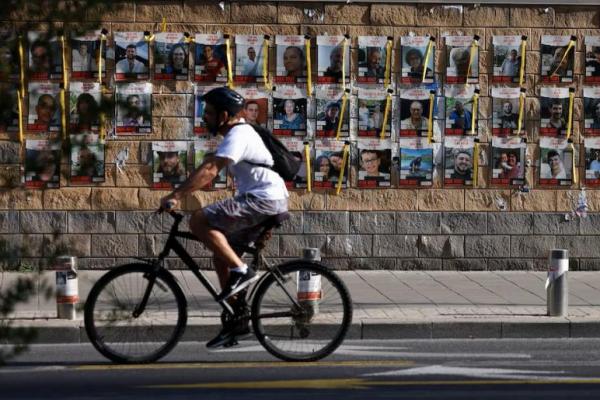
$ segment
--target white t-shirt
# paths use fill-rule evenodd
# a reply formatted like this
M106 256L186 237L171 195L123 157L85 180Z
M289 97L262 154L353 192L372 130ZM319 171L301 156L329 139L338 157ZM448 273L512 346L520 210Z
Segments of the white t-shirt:
M278 173L268 168L257 166L244 161L261 164L273 165L273 159L258 133L249 125L245 124L232 127L217 148L215 156L232 160L229 170L234 177L238 194L250 193L261 199L274 200L281 200L289 197L284 181Z

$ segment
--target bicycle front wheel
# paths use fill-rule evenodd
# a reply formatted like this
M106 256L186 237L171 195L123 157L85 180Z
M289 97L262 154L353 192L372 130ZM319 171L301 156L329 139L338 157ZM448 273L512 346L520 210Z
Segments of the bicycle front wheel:
M110 360L120 363L146 363L155 361L166 355L176 345L184 331L187 320L187 306L185 298L181 290L170 273L161 269L157 272L153 272L154 267L148 264L129 264L114 269L105 274L92 288L85 304L84 317L86 331L91 342L98 351ZM138 307L147 293L147 303L140 315ZM148 287L155 273L156 278L151 288Z
M307 261L296 261L276 267L279 272L270 273L256 290L252 306L252 322L256 337L266 350L276 357L288 361L315 361L327 356L337 349L344 339L352 320L352 302L347 288L338 276L321 264Z

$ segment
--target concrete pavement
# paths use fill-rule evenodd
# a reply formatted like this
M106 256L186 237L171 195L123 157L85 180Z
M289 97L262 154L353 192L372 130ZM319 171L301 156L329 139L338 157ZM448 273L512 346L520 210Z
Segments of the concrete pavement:
M600 274L596 272L569 272L569 315L565 317L546 317L545 272L520 271L474 272L440 271L374 271L358 270L338 272L351 292L354 303L354 319L348 338L360 339L451 338L527 338L600 337ZM38 343L66 343L87 341L80 311L76 321L57 320L55 301L39 295L22 305L9 317L12 326L31 326L39 329ZM189 307L189 321L184 340L205 340L214 335L220 327L219 310L189 271L174 271L188 299ZM81 271L79 275L80 296L84 300L92 285L104 271ZM3 273L0 289L15 279L19 274ZM53 283L54 273L46 272L39 277ZM207 272L212 281L217 282L214 272Z

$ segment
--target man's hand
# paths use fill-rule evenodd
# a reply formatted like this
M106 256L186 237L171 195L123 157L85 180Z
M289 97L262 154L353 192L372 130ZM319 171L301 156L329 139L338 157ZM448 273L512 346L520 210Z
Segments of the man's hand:
M179 200L177 199L173 193L166 196L161 199L160 204L161 209L168 211L177 208L179 204Z

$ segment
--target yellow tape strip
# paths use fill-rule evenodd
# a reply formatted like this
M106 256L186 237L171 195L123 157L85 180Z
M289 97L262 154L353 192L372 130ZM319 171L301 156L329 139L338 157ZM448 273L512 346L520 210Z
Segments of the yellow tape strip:
M473 97L472 122L471 120L471 135L476 135L477 116L478 114L478 102L479 94L475 93Z
M569 139L572 133L572 127L574 98L574 94L573 92L569 92L569 107L568 114L567 129L566 138Z
M525 95L525 93L521 92L519 96L519 109L518 120L517 135L521 134L524 116Z
M473 186L475 189L478 185L478 181L479 155L479 143L475 141L474 145L473 164Z
M161 29L162 32L166 32L166 30L167 22L166 17L163 16L162 18Z
M270 41L266 39L264 39L263 44L263 50L262 52L263 56L263 60L262 71L264 82L265 88L269 90L271 89L271 86L268 77L268 61L269 63L268 57L269 45Z
M345 92L346 88L346 79L345 81L346 73L346 54L348 38L344 37L342 45L342 87Z
M576 158L575 147L573 143L570 143L570 145L572 153L572 164L573 184L577 185L579 180L579 175L577 167Z
M471 73L471 65L473 61L477 47L478 47L478 41L474 39L472 42L470 49L469 63L467 71L466 79L466 83L468 86L468 80Z
M24 136L23 115L22 99L22 95L20 90L18 90L17 95L18 93L17 100L19 119L18 124L19 122L19 143L23 143Z
M307 77L307 96L310 97L312 96L312 79L311 72L312 68L311 64L310 47L310 39L305 39L305 51L306 55Z
M67 90L68 86L68 76L67 71L66 54L65 35L62 35L61 38L62 49L63 77L63 82L64 90Z
M234 87L232 70L231 53L231 46L230 39L226 37L225 41L226 47L227 69L227 86L230 88Z
M103 49L106 39L106 35L102 34L101 33L100 38L99 56L98 59L98 81L102 86L102 70L103 58L102 60Z
M390 85L391 81L392 58L392 50L393 44L392 40L387 40L386 47L386 60L384 78L384 86L386 87Z
M526 47L527 41L522 39L521 44L521 62L520 67L519 86L523 86L525 82L524 78L525 74Z
M306 171L307 185L307 191L311 193L312 187L311 170L310 149L310 145L306 142L304 146L305 158Z
M341 130L343 123L346 106L347 100L347 94L345 91L342 98L342 104L337 128L336 133L336 140L339 140L339 138Z
M25 83L25 68L24 49L23 40L24 40L22 36L20 36L19 39L19 45L18 50L19 54L20 72L20 84L21 86L20 95L24 98L26 92Z
M424 82L426 78L427 66L429 63L429 61L431 54L433 46L433 42L434 41L430 40L429 41L426 52L424 63L423 65L422 82Z
M392 96L389 92L386 97L386 102L384 114L383 119L383 124L381 128L380 137L381 139L385 139L386 130L387 126L387 122L391 111Z
M62 130L63 136L62 134L63 139L67 137L67 117L66 96L66 90L63 88L60 93L61 113L61 122Z
M430 93L430 98L429 96L430 104L428 119L428 128L427 135L428 143L430 144L432 143L433 129L433 113L434 107L435 97L434 93Z
M337 194L338 196L341 191L343 183L344 171L345 171L348 159L349 149L349 145L345 143L343 150L343 155L342 166L340 172L336 189L336 196Z
M560 69L563 63L571 50L572 49L573 49L576 43L574 40L570 40L566 50L560 62L557 66L555 70L552 72L551 76L555 75L558 70L559 69Z
M106 132L106 127L105 114L104 112L100 112L99 117L99 139L102 144L105 140Z

